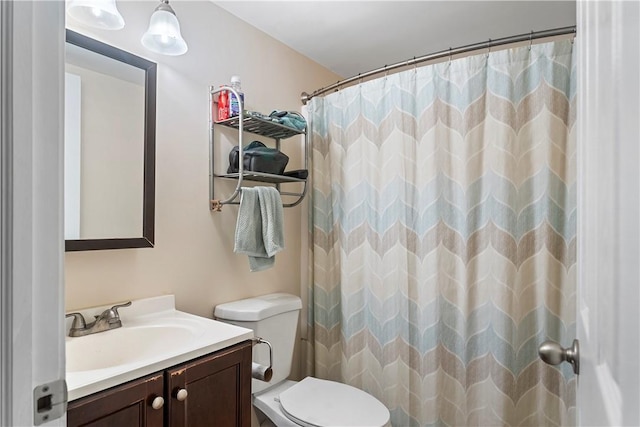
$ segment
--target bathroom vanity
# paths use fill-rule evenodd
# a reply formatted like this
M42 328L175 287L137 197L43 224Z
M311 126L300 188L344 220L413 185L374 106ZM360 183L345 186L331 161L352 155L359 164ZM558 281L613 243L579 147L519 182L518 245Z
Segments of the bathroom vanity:
M251 391L252 331L174 310L172 295L135 301L130 308L120 310L123 327L113 330L75 338L66 338L69 401L67 419L69 426L89 425L94 426L120 425L125 426L198 426L202 425L229 426L251 426ZM105 308L82 312L88 317Z
M69 404L67 416L68 426L92 425L157 426L169 425L173 427L190 426L251 426L251 341L246 341L226 349L211 354L74 401Z

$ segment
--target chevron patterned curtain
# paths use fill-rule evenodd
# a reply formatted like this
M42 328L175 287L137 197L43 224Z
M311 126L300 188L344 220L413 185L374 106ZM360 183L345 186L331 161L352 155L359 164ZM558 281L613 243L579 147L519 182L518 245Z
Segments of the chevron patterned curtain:
M576 282L576 156L574 131L576 74L572 41L561 41L492 52L414 69L357 85L312 101L310 111L313 164L313 203L310 222L312 267L309 294L309 374L350 384L371 393L390 408L392 426L575 425L575 377L567 363L559 367L546 366L537 356L537 345L549 338L568 346L575 336Z

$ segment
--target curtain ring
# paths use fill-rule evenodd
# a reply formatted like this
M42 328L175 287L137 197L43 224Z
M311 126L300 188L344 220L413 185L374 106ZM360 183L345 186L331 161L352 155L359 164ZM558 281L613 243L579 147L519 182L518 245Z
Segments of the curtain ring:
M492 41L489 37L488 44L488 50L486 55L487 59L490 55L491 51L491 41Z
M362 84L362 80L361 73L358 73L358 83L361 84Z
M385 64L384 68L385 72L385 76L384 74L385 80L386 80L388 76L388 71L389 71L387 67L387 64Z
M452 47L450 47L449 50L449 62L451 62L452 58Z
M530 41L528 50L531 51L532 45L533 30L531 30L530 35Z
M415 74L417 71L417 63L415 55L413 58L414 72Z

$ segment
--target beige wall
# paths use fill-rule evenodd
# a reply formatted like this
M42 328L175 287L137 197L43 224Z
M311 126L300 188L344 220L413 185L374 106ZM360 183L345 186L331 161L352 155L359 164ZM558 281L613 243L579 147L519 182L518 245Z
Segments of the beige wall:
M233 253L233 240L238 206L224 206L222 213L211 213L208 207L208 86L227 84L235 73L241 77L247 108L268 113L275 109L299 110L301 91L310 91L340 79L336 75L231 15L209 2L179 2L171 3L180 21L183 35L190 48L186 55L175 57L157 55L145 50L139 41L157 4L153 2L117 2L126 23L124 30L110 32L90 29L67 20L67 27L158 63L155 248L75 252L65 253L66 311L87 307L165 294L175 294L178 309L210 318L214 306L226 301L278 291L300 294L301 260L301 221L307 216L301 207L285 209L285 250L277 255L275 268L259 273L249 273L246 257ZM284 145L294 167L300 161L299 144ZM223 190L217 191L216 197L227 197L231 188L228 182Z

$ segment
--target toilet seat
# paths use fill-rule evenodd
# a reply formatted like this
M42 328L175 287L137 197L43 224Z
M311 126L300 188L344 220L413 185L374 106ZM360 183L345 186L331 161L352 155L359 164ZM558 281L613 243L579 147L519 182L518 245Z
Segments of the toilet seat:
M285 416L301 426L310 427L341 426L341 427L372 426L384 426L389 420L389 411L381 402L367 393L354 387L344 384L310 377L306 378L279 394L280 405Z

